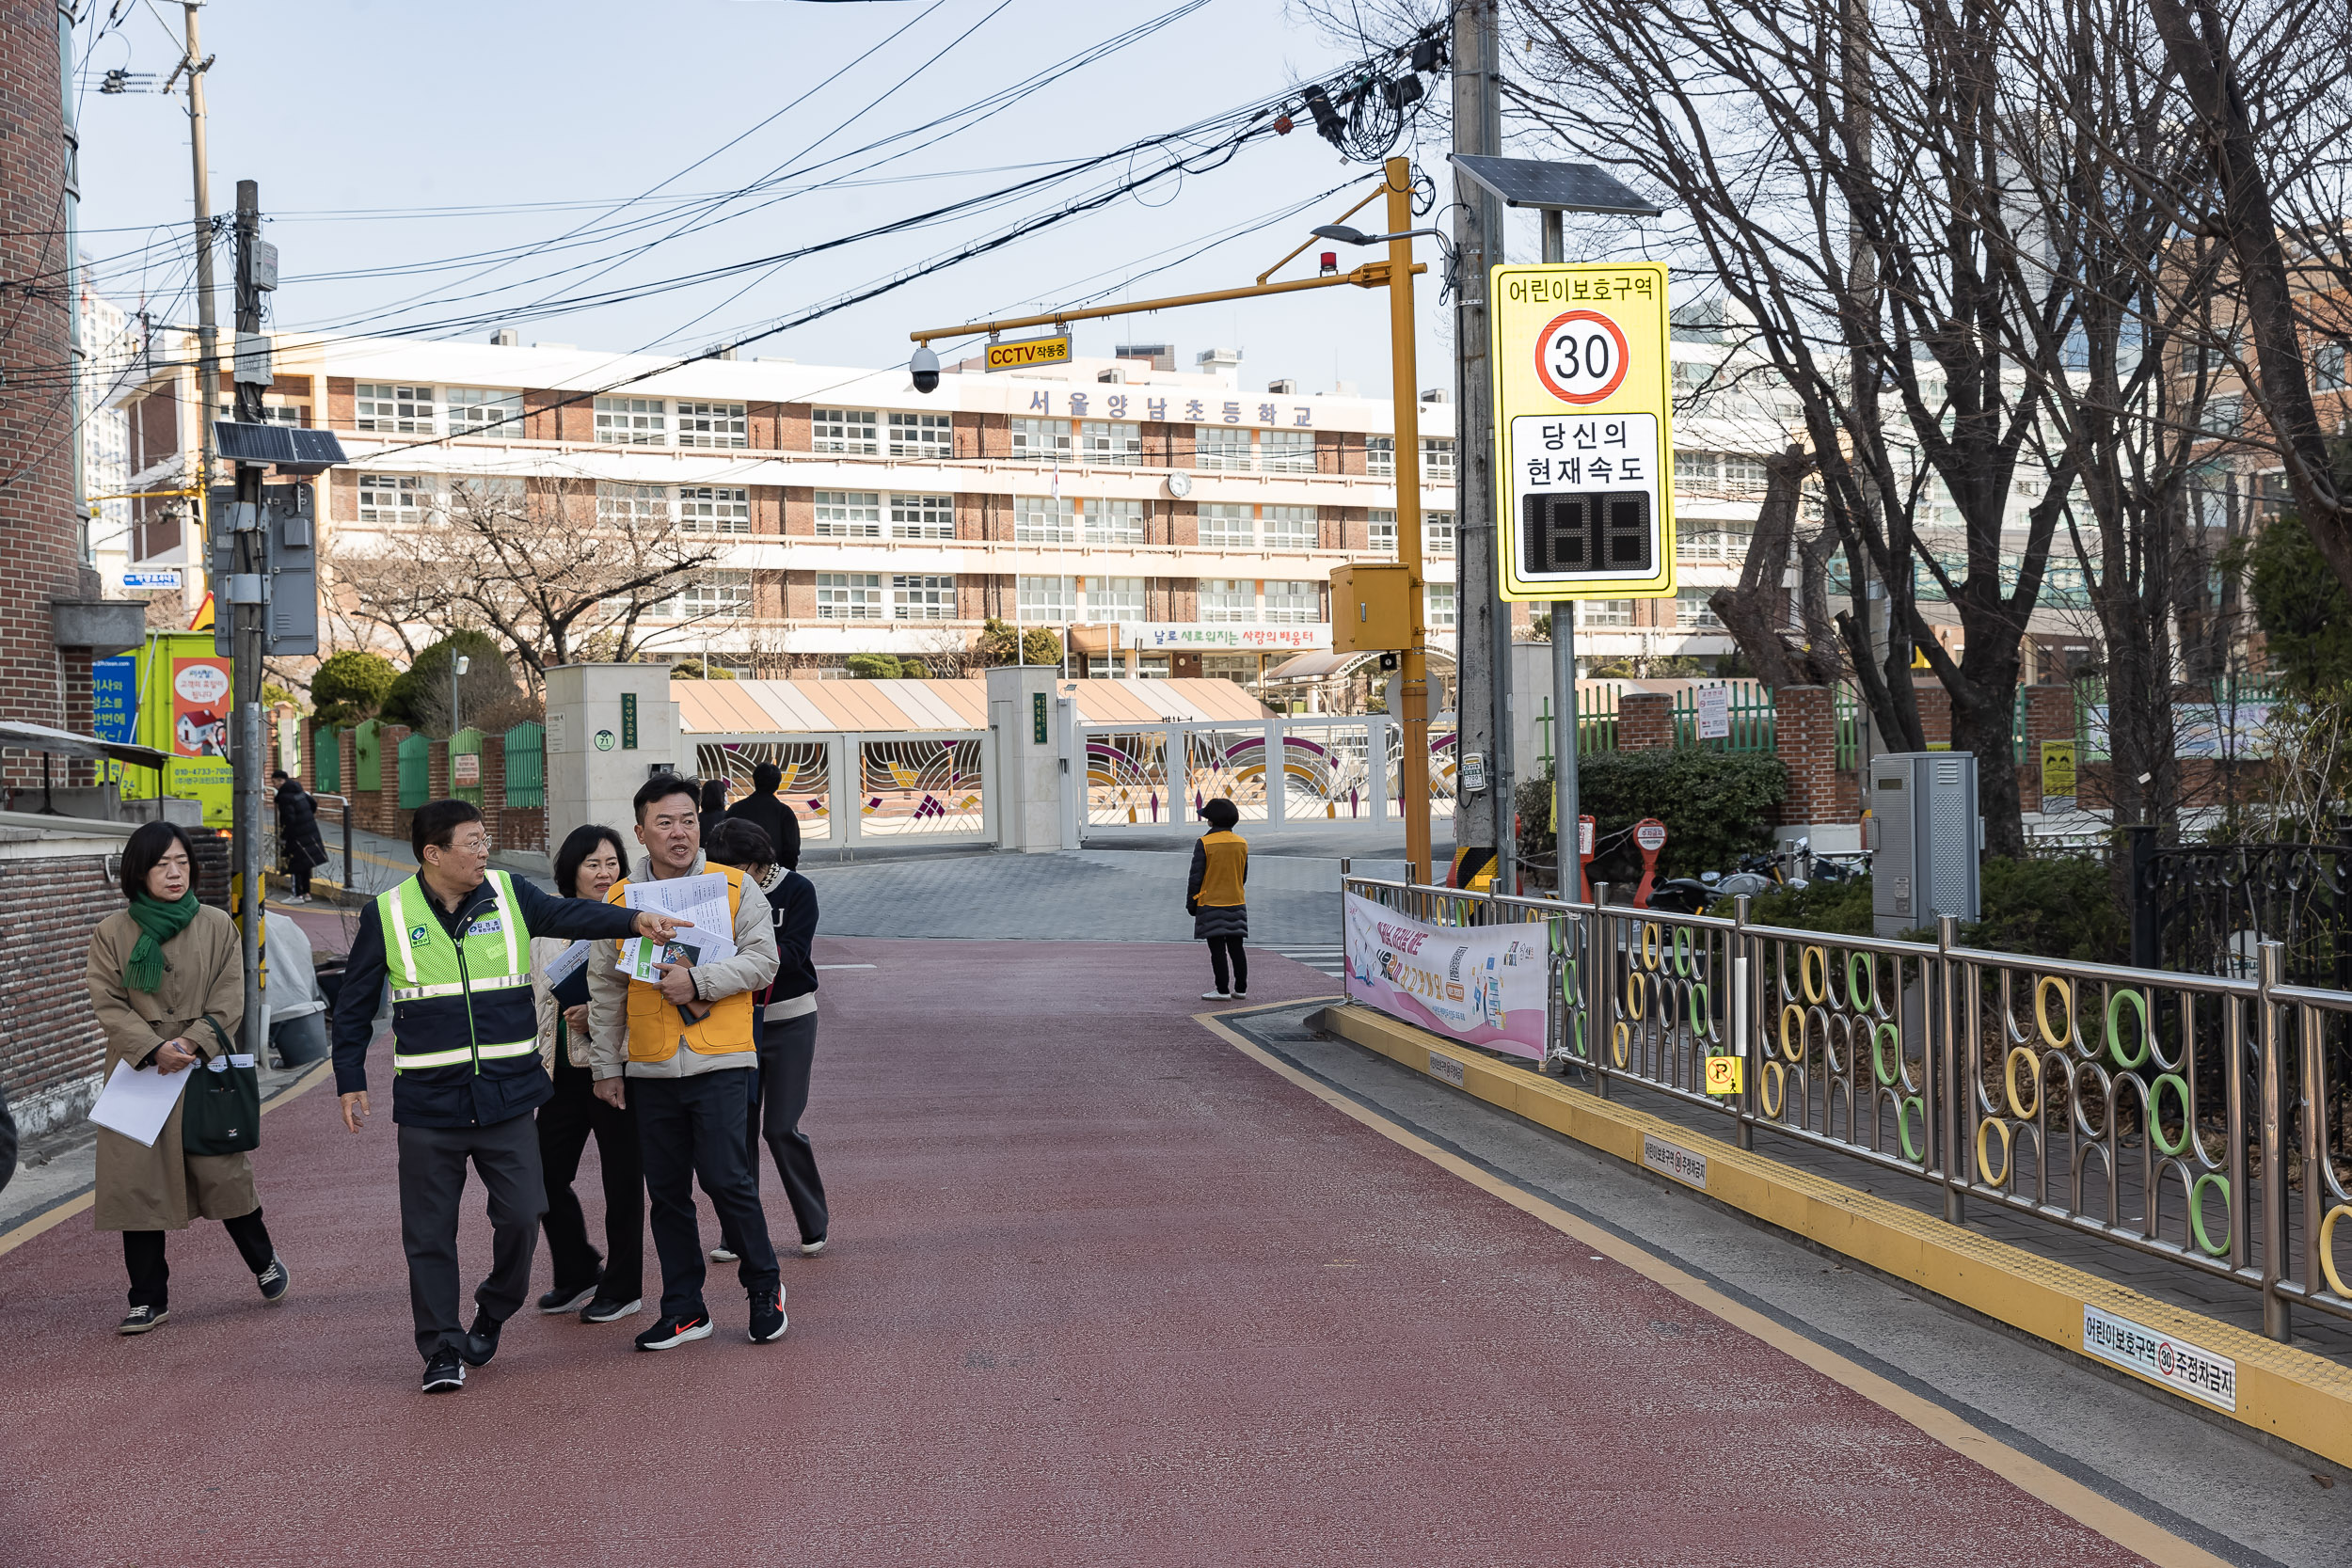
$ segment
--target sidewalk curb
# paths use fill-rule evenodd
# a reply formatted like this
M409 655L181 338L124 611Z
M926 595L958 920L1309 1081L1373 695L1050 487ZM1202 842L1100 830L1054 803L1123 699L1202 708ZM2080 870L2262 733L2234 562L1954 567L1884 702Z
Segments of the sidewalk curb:
M1335 1004L1310 1017L1310 1023L1565 1136L1646 1169L1660 1168L1644 1158L1645 1139L1702 1159L1692 1184L1712 1199L2085 1358L2198 1409L2344 1465L2352 1465L2352 1369L2180 1307L1900 1206L1717 1141L1359 1006ZM2082 1347L2086 1307L2098 1309L2235 1361L2235 1409L2199 1399L2106 1358L2090 1356Z

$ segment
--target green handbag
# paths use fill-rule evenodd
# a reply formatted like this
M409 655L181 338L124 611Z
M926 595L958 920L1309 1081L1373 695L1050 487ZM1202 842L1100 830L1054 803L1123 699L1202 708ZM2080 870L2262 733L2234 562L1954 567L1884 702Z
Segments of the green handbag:
M258 1148L261 1106L258 1075L251 1056L235 1054L223 1026L208 1015L202 1021L213 1029L222 1053L188 1069L193 1076L183 1100L182 1146L184 1154L216 1156L250 1151Z

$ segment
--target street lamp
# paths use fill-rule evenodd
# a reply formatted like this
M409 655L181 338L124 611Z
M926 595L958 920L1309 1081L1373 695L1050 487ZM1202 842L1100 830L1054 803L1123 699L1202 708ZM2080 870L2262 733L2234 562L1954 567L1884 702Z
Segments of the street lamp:
M453 737L462 726L460 721L460 697L459 679L469 672L469 656L454 656L452 662L451 689L452 707L451 716L451 733Z

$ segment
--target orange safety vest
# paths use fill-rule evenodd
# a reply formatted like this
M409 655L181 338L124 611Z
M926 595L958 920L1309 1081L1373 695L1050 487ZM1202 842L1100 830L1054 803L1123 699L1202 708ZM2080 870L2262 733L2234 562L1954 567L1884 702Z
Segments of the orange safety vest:
M681 1038L689 1049L703 1055L754 1052L755 1043L753 992L741 991L713 1003L707 1015L688 1026L678 1008L655 986L632 979L628 988L627 1008L628 1061L644 1063L667 1061L675 1055ZM739 913L744 884L739 869L706 863L706 870L724 874L728 883L728 907L731 920ZM624 904L628 879L622 879L608 892L607 903Z

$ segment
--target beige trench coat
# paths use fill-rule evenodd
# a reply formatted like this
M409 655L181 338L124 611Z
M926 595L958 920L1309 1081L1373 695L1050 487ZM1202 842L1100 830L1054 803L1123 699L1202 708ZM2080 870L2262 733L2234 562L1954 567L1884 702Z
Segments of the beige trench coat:
M141 933L126 910L107 917L93 933L87 973L93 1010L107 1037L103 1070L110 1075L118 1060L139 1064L166 1040L180 1037L209 1059L223 1053L218 1038L198 1020L210 1014L234 1042L242 1014L243 976L237 927L226 911L205 905L187 927L163 946L164 973L156 993L132 992L122 982L123 966ZM97 1132L95 1224L100 1230L183 1229L194 1216L227 1220L259 1208L248 1155L190 1156L181 1150L181 1108L175 1107L152 1148L101 1127Z

